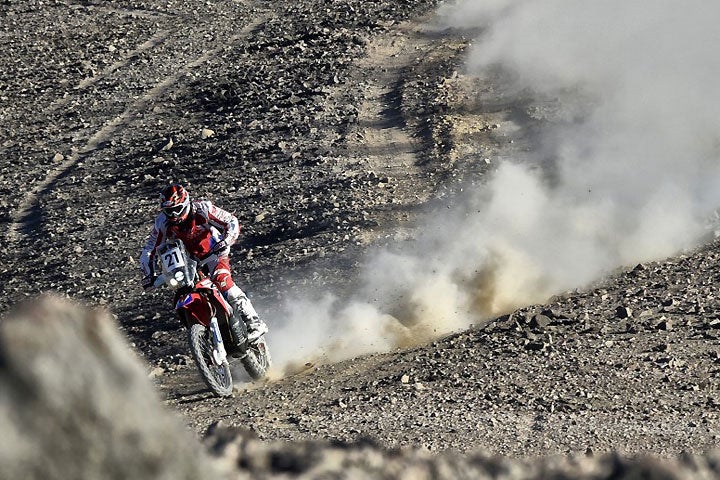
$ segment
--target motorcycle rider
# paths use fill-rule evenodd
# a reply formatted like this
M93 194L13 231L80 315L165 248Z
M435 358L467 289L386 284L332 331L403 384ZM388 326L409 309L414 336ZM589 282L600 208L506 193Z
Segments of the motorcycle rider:
M162 189L161 196L161 213L156 217L153 230L148 237L140 258L141 269L143 274L142 285L146 291L152 288L157 276L154 271L156 250L167 239L181 239L190 255L209 268L211 279L221 292L233 309L233 314L230 319L230 326L236 339L242 336L238 316L246 323L248 335L248 342L253 342L268 331L266 324L261 320L245 293L235 284L231 276L229 257L230 248L238 238L240 230L239 222L234 215L214 205L209 201L192 201L187 190L181 184L171 184Z

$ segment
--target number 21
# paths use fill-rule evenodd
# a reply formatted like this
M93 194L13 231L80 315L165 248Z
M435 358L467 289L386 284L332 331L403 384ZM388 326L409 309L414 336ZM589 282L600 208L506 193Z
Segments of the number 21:
M168 268L172 267L174 264L178 263L179 259L177 251L173 251L165 255L165 261Z

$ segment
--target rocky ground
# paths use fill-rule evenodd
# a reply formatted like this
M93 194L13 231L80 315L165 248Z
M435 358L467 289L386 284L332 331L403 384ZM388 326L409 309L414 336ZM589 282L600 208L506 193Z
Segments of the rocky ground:
M423 446L433 450L475 450L517 456L611 451L648 452L665 456L713 449L718 443L720 328L716 296L718 243L660 263L628 266L598 283L421 346L327 365L311 365L299 374L241 390L231 399L212 399L188 360L184 334L169 312L167 291L144 296L139 289L136 258L156 210L156 192L169 181L183 181L194 192L237 213L245 232L233 253L239 280L265 310L305 284L347 289L367 247L409 238L420 215L440 199L448 203L459 188L480 183L495 164L530 149L546 103L505 90L499 73L472 79L462 75L462 55L473 32L450 32L432 26L433 0L371 1L361 0L229 1L0 1L0 49L6 61L0 74L0 114L6 133L0 141L0 220L5 248L0 250L0 311L43 291L53 291L111 309L136 351L151 364L152 376L168 401L199 434L215 421L251 428L262 439L353 439L370 436L385 446Z
M401 478L405 479L536 478L632 478L665 479L716 478L718 473L718 453L701 456L686 454L669 462L647 457L634 458L617 454L560 456L521 460L475 452L467 455L452 451L436 454L420 447L389 449L367 438L352 442L309 440L294 442L260 440L252 431L215 422L200 443L174 413L164 407L146 373L108 313L85 309L71 302L45 296L25 303L0 324L0 422L3 432L0 447L4 478L50 479L139 478L170 479L208 477L226 479L269 478Z

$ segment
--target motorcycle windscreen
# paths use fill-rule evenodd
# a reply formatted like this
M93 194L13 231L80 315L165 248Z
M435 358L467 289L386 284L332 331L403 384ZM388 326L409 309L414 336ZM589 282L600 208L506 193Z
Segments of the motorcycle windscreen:
M205 326L209 326L211 317L211 312L208 304L201 294L193 292L180 299L177 303L176 308L183 316L188 326L197 323Z

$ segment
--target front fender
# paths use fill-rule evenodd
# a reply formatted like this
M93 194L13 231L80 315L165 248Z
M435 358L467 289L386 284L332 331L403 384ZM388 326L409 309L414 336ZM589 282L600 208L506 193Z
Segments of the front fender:
M206 278L197 283L195 287L196 291L201 291L205 293L210 300L214 300L216 306L221 308L224 310L225 314L229 316L231 311L231 308L220 291L215 285L209 278Z
M196 323L209 327L212 314L212 308L208 301L201 293L196 292L192 292L178 299L175 307L184 322L186 327Z

